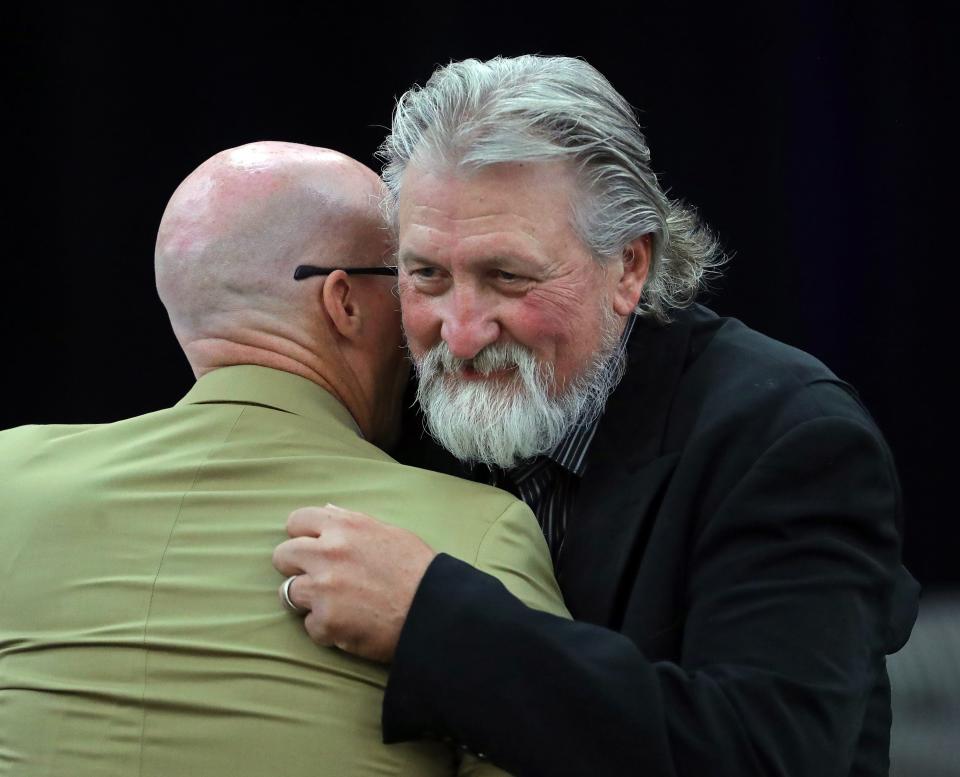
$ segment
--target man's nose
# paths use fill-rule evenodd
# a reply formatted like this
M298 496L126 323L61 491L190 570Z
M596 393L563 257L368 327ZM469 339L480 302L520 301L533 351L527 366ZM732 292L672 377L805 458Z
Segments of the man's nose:
M500 336L500 327L489 308L485 308L475 295L468 292L453 295L447 308L444 312L441 328L441 337L455 358L472 359L485 347L497 341Z

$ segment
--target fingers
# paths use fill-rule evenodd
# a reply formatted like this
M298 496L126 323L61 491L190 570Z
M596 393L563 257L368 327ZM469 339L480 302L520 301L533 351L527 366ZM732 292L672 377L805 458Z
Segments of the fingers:
M290 537L298 537L302 536L317 537L321 536L324 528L332 521L338 521L346 523L363 523L377 520L363 513L347 510L332 504L328 504L322 507L304 507L293 511L289 516L287 522L287 532Z
M328 520L332 514L331 510L327 507L305 507L295 510L289 515L286 526L289 537L320 537L324 522Z
M290 602L304 618L304 627L313 642L319 645L343 647L343 628L324 600L322 585L318 586L309 575L303 574L287 579L291 581L287 588L287 596ZM283 594L281 585L280 595L282 600ZM340 640L336 637L340 633Z
M319 550L317 537L305 536L287 540L283 542L274 549L272 560L274 568L283 575L288 576L308 573L313 565L311 562L317 558Z
M309 611L304 620L304 626L311 640L320 646L329 647L336 645L336 641L330 632L329 625L325 619L312 611Z
M298 509L289 516L287 527L290 538L276 547L273 556L274 567L286 578L295 576L288 586L287 595L293 605L306 611L303 626L313 641L321 645L332 645L368 659L385 662L391 660L413 596L435 552L415 534L364 514L328 505Z
M302 615L313 612L316 608L318 603L316 587L312 578L307 574L290 575L280 585L277 591L280 597L280 602L285 608ZM293 605L292 609L289 605Z
M335 641L330 631L329 619L321 615L320 611L311 609L312 602L304 592L308 587L309 579L306 575L294 577L287 589L287 596L292 604L300 610L300 614L305 614L304 626L312 641L319 645L327 647L336 645ZM281 585L281 599L283 598Z

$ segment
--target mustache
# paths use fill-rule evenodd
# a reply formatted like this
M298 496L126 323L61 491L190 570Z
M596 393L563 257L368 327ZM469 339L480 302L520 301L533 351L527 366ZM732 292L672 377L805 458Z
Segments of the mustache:
M518 372L533 372L541 368L537 360L530 348L514 343L496 343L486 346L472 358L466 359L454 357L445 341L440 341L418 359L413 360L418 377L431 376L441 373L453 373L469 367L481 375L488 375L492 373L506 370Z

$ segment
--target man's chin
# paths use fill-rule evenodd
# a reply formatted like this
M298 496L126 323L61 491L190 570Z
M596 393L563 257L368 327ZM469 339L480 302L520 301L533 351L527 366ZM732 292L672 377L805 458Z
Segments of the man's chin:
M521 386L505 389L498 386L494 391L491 383L468 383L458 380L455 385L432 386L436 391L427 390L420 396L420 403L425 413L428 431L448 451L463 462L488 464L507 468L522 460L547 452L554 447L565 430L562 418L551 405L533 400Z

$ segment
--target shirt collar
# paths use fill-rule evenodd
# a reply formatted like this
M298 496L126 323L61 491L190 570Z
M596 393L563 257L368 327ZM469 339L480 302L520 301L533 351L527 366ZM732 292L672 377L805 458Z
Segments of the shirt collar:
M259 405L315 420L334 420L362 437L359 427L347 409L331 393L308 379L284 371L253 365L237 365L216 369L200 377L187 394L177 405L215 403L230 403Z

